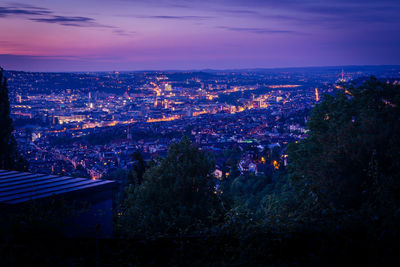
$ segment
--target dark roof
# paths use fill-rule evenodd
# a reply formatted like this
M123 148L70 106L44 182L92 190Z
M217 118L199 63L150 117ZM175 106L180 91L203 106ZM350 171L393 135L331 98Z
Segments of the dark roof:
M107 188L112 188L116 186L116 182L107 180L94 180L86 178L78 178L41 174L36 174L25 172L10 171L4 170L0 170L0 204L16 204L26 202L30 200L43 198L55 195L83 192L84 191L92 191L94 188L97 191L105 190Z

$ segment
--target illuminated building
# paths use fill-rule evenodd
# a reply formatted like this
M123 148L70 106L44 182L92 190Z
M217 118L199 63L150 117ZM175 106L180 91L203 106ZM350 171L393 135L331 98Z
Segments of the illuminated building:
M59 124L62 124L72 122L80 122L85 120L86 119L86 115L72 115L68 116L53 116L58 119Z
M91 93L89 90L88 97L88 106L91 110L93 107L93 103L91 101Z
M172 86L170 84L166 83L165 86L165 91L172 91Z
M287 166L287 162L288 156L289 155L285 154L283 156L282 154L283 160L284 167L285 166Z
M33 142L41 137L41 133L39 131L38 133L34 132L33 131L31 138L32 138L32 142Z

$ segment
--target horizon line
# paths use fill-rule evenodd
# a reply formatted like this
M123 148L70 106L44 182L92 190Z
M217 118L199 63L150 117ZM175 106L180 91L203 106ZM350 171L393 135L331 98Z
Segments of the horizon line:
M361 67L400 67L400 64L372 64L362 65L352 64L350 65L316 65L306 66L284 67L270 67L236 68L225 68L221 69L215 68L208 68L176 69L153 69L131 70L114 70L94 71L88 70L66 71L37 71L15 70L9 70L5 69L0 66L5 72L13 72L36 73L102 73L123 72L127 73L142 72L226 72L249 71L276 70L299 69L307 69L330 68L338 68Z

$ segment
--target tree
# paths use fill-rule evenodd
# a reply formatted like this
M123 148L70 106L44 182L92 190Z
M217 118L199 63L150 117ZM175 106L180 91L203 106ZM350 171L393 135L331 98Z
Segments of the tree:
M185 137L178 143L172 144L167 155L156 165L148 169L144 174L142 184L136 187L131 186L127 188L128 195L124 203L124 209L119 220L119 229L122 234L130 236L143 234L148 235L178 234L198 232L212 226L214 221L222 216L221 205L218 197L215 193L215 179L212 173L215 169L215 165L206 154L191 144L190 140Z
M234 206L238 203L247 207L253 210L257 209L258 205L261 200L266 194L271 193L272 184L272 180L270 176L257 176L253 174L246 174L233 178L229 179L223 182L222 187L224 198L228 198L229 200L234 202Z
M143 176L146 170L147 166L141 153L139 152L141 151L135 151L132 155L132 157L135 161L135 163L133 167L133 169L135 172L137 176L137 181L140 185L141 184L143 180ZM133 181L130 182L133 183Z
M389 83L384 83L372 78L359 87L351 86L333 96L326 95L321 103L315 107L308 122L309 136L297 144L292 144L288 150L290 163L289 170L293 184L297 185L298 192L302 192L305 199L312 201L323 210L336 211L340 210L348 212L364 209L369 216L375 217L379 214L387 211L392 214L399 206L400 140L400 87Z
M3 70L4 69L0 68L0 169L15 170L20 170L22 171L27 169L27 164L25 160L18 154L17 148L17 144L13 135L12 132L13 131L12 120L10 117L10 107L8 86L6 77L4 75Z

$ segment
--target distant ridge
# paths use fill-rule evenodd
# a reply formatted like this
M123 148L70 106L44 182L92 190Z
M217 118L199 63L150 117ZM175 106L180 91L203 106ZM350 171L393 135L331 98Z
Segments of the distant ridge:
M81 74L84 73L88 74L95 73L112 73L116 71L120 73L152 73L156 72L165 73L205 73L238 72L273 72L292 71L296 71L331 70L340 70L344 68L348 70L371 70L388 69L392 68L400 70L400 64L395 65L348 65L326 66L315 66L293 67L287 67L265 68L248 68L214 69L209 68L203 69L169 69L159 70L155 69L141 70L128 70L92 71L69 71L61 72L63 71L50 72L30 71L8 70L4 70L7 72L30 73L77 73Z

